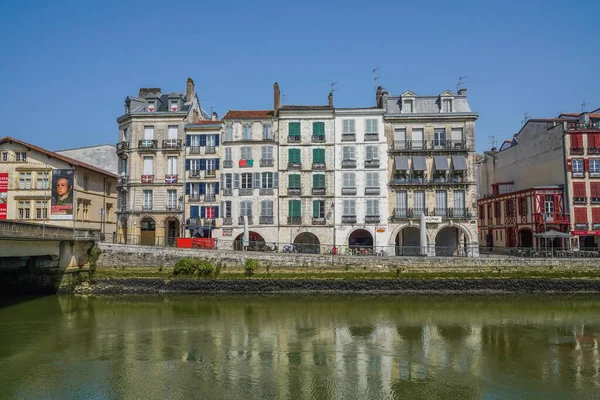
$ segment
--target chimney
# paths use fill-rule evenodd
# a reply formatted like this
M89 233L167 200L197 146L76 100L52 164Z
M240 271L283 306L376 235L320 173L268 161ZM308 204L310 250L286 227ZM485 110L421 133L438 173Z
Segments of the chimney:
M146 95L153 93L161 93L161 89L159 88L140 88L139 91L138 97L143 99L144 97L145 99Z
M382 87L380 86L377 87L376 96L376 104L378 108L382 108Z
M328 102L329 108L334 108L333 101L333 92L331 91L328 96Z
M274 85L274 115L276 116L280 107L280 90L279 86L277 82L275 82Z
M458 95L461 96L466 96L467 90L466 88L462 88L458 90Z
M192 102L193 98L195 95L195 87L194 82L191 77L187 79L186 88L186 102Z
M217 121L218 119L218 115L216 111L213 111L212 115L212 119L213 121Z

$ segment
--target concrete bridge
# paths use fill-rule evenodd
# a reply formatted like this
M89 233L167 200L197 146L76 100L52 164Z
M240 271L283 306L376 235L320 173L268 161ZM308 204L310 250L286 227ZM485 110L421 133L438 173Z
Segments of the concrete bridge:
M55 292L60 286L74 284L89 274L89 259L90 251L101 236L99 230L72 228L13 221L0 221L0 289L2 293L11 292Z

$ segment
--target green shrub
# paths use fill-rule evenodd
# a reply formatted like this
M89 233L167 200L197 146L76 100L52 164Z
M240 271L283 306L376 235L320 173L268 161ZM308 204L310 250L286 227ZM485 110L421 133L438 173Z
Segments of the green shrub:
M90 273L94 274L93 273L96 269L97 265L97 261L101 254L101 250L96 246L98 245L94 245L88 252L89 258L89 263Z
M206 277L212 275L214 271L214 267L212 263L208 260L204 260L194 259L195 263L195 269L199 276Z
M259 267L259 263L257 260L251 259L246 259L244 267L246 276L252 276L257 268Z
M195 271L194 262L193 264L193 259L189 258L182 258L176 262L174 266L173 273L175 275L192 275Z
M223 266L222 262L218 262L215 267L214 275L215 277L219 276L223 267Z

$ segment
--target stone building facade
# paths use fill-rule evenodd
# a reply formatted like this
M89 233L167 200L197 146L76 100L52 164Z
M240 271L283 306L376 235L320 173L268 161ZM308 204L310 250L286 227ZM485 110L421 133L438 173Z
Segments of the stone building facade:
M116 119L119 126L119 139L116 150L120 158L118 185L119 194L118 211L118 242L135 243L153 245L174 245L177 237L183 236L184 213L183 202L185 193L184 188L185 126L203 120L209 120L208 115L201 109L192 79L188 79L185 93L174 92L165 94L160 88L141 88L137 97L129 96L125 99L125 113Z
M111 240L116 227L117 194L116 187L117 176L100 168L10 137L0 138L0 188L5 184L8 190L0 190L0 219L14 220L72 228L96 229L102 232L108 240ZM52 173L58 170L73 170L72 195L69 202L72 206L69 211L62 210L59 216L52 209L53 186L57 186L59 178Z
M420 218L423 213L426 217L427 255L459 255L478 256L475 173L475 122L479 115L472 111L467 100L466 89L461 89L457 94L447 91L435 96L420 96L408 91L399 96L392 96L378 87L377 104L384 109L385 129L389 148L388 169L389 183L388 200L390 205L389 244L396 246L397 255L420 253Z

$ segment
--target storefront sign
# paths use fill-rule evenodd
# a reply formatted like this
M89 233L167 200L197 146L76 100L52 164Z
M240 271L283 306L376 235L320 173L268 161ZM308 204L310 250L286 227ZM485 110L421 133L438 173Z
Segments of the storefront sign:
M425 216L425 222L428 223L441 223L442 221L442 217L440 216Z
M7 220L7 206L8 184L8 173L0 173L0 220Z
M222 235L223 237L232 236L233 229L231 228L222 228Z
M378 228L375 230L379 233L381 233L385 232L385 228Z

